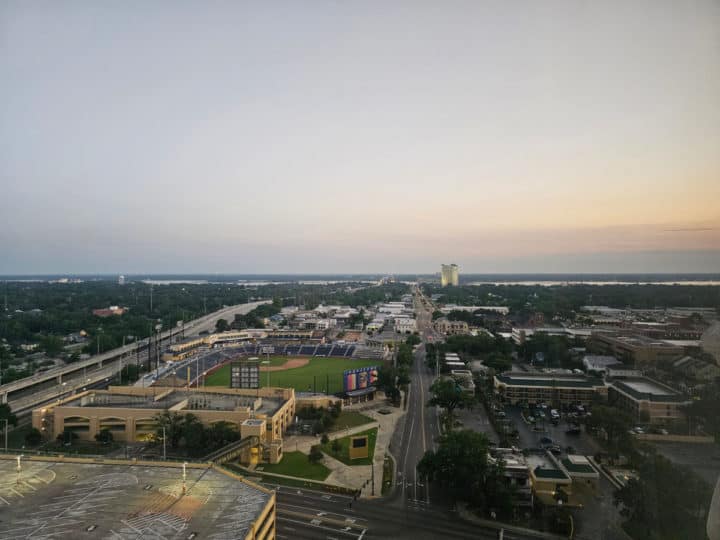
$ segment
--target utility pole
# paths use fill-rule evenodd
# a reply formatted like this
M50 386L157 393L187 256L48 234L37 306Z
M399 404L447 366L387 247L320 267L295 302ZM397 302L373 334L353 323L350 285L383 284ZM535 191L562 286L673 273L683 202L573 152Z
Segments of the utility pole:
M150 286L150 311L152 315L153 307L153 287L151 283Z

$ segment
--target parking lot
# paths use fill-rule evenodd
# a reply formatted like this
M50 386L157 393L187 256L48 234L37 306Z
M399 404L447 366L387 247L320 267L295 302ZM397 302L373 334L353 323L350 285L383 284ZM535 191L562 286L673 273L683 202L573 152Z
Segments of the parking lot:
M269 495L216 471L205 469L187 469L185 483L187 492L183 495L182 468L27 461L23 463L18 477L16 460L0 460L0 538L6 540L62 538L112 538L118 540L137 540L144 538L183 540L197 535L201 530L203 539L221 539L244 538L248 528L269 499Z
M558 446L564 451L569 447L574 449L572 453L587 455L594 455L601 448L582 428L580 434L569 434L565 432L570 428L567 417L562 417L556 426L548 418L534 425L526 423L522 416L522 408L515 406L506 406L505 411L506 417L510 419L518 431L519 437L516 445L520 448L531 448L538 447L540 439L545 438L551 439L553 444Z

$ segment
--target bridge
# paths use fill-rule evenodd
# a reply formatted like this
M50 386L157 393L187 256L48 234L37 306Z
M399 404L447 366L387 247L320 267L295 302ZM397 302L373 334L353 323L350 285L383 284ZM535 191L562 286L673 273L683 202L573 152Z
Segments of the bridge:
M125 361L134 356L138 358L142 352L147 353L151 338L143 340L108 351L74 363L56 368L5 384L0 385L0 403L11 403L13 410L26 409L52 398L76 391L79 387L93 385L104 379L109 379L121 370ZM216 321L221 318L233 319L235 314L245 314L263 304L270 303L270 300L241 304L227 307L184 324L184 333L191 336L214 329ZM157 339L162 343L165 339L169 342L181 332L180 328L172 328L159 334ZM44 390L37 396L33 389Z

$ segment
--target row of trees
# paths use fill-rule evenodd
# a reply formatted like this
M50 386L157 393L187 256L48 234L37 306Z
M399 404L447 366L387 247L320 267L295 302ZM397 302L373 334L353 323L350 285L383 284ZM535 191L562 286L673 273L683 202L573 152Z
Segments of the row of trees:
M442 288L433 284L423 284L423 290L426 295L441 294L443 302L461 305L492 305L509 307L516 318L521 320L536 312L544 313L548 318L557 317L573 319L582 305L604 305L620 308L646 308L679 306L688 307L712 307L720 311L720 288L711 286L677 285L672 286L660 285L562 285L552 286L528 285L496 285L488 283L481 285L466 285ZM643 279L634 275L632 279ZM650 275L647 279L657 279ZM600 280L608 276L599 276ZM590 281L591 276L584 276Z

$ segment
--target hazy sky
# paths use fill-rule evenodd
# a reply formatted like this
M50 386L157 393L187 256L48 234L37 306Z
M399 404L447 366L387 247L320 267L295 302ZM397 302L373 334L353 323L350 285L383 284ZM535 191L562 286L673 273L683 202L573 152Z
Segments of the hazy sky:
M437 272L440 262L457 262L464 272L720 271L720 1L422 1L120 2L6 0L0 6L0 273L87 272Z

